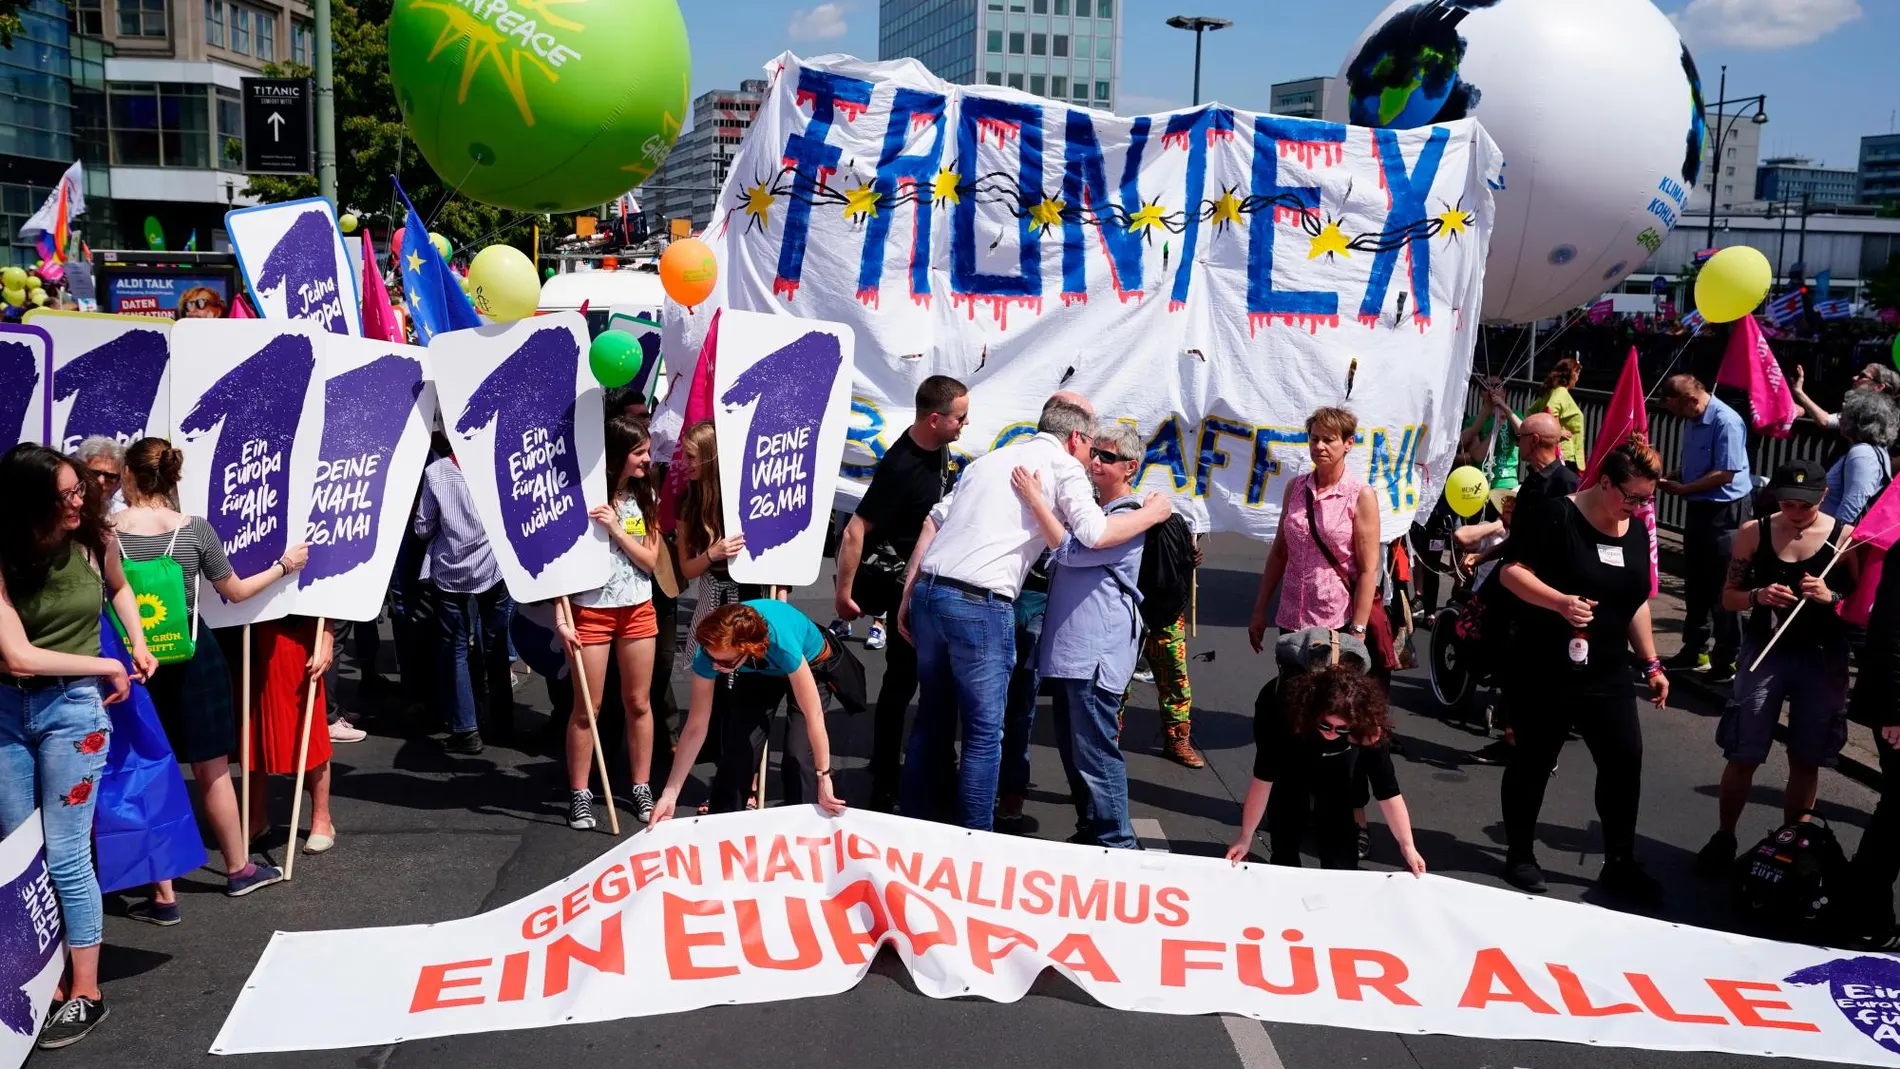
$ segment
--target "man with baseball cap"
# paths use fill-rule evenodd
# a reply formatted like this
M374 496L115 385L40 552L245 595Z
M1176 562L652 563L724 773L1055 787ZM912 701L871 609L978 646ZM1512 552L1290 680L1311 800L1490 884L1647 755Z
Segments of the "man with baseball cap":
M1835 766L1845 740L1849 655L1846 626L1835 610L1858 576L1858 561L1845 547L1852 528L1821 512L1818 506L1826 491L1826 472L1811 460L1793 460L1778 467L1768 487L1778 509L1764 520L1746 522L1736 534L1722 597L1725 610L1749 613L1742 635L1733 694L1715 734L1727 760L1718 795L1718 830L1698 855L1697 870L1714 877L1725 872L1737 853L1736 829L1758 767L1767 759L1784 700L1788 705L1787 753L1790 771L1784 797L1784 820L1792 823L1814 805L1820 768Z

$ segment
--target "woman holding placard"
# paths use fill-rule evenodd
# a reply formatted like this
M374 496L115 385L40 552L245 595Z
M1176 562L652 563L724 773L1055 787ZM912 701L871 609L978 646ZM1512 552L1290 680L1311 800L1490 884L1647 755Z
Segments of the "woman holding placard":
M730 579L727 562L744 547L744 534L726 536L714 424L708 419L688 428L681 441L681 459L685 465L688 483L681 497L679 515L680 573L682 580L697 580L697 604L692 623L693 630L714 609L749 598L754 588L745 588ZM681 667L689 666L698 648L695 640L681 652Z
M0 838L39 816L44 830L46 862L71 954L71 971L37 1043L43 1048L62 1047L83 1039L108 1013L97 978L103 932L101 892L92 865L92 830L97 787L105 768L112 726L105 705L125 699L130 691L127 671L117 659L101 657L101 610L110 604L126 632L137 679L149 678L157 666L144 640L133 592L125 580L114 535L104 516L104 497L74 462L42 446L25 442L0 457L0 497L10 513L0 528ZM12 901L7 910L33 909L37 902Z
M575 688L576 708L568 720L566 742L570 789L569 826L581 831L595 827L589 779L592 770L594 714L579 703L603 692L610 655L618 665L633 785L631 795L638 821L646 823L655 802L649 783L653 750L651 683L658 626L652 596L652 575L661 546L653 519L657 496L650 464L650 444L645 422L617 414L605 423L605 451L608 468L609 502L591 509L589 516L606 530L611 547L611 572L602 588L573 596L574 619L560 618L556 627L585 672L587 686Z
M147 437L131 445L124 457L126 508L112 519L142 611L147 641L174 636L171 658L161 648L157 653L169 667L150 682L147 688L176 759L192 768L192 780L224 861L228 896L242 896L283 879L278 867L252 864L242 834L238 804L230 775L229 758L237 746L230 674L218 642L198 624L199 578L206 579L227 602L244 602L302 568L308 559L308 544L293 545L265 571L242 579L234 574L221 541L206 518L186 516L173 508L185 455L164 439ZM128 910L131 918L167 927L182 920L172 883L168 880L156 884L153 899ZM175 614L181 614L189 624L180 632Z
M324 718L304 716L307 700L317 709L327 708L323 676L330 666L334 648L333 624L320 627L317 619L295 616L253 625L252 705L258 724L253 736L249 789L252 812L264 815L264 831L254 831L253 840L268 839L268 775L295 775L299 770L299 728L308 726L307 748L302 765L311 798L311 829L301 852L318 855L334 847L336 837L330 809L332 745ZM307 688L314 688L314 699L309 696Z
M707 735L716 690L727 691L734 696L719 745L722 776L715 780L712 810L722 812L740 809L744 777L780 703L790 696L793 722L788 728L787 770L796 766L800 797L788 797L787 802L813 801L833 816L845 810L833 783L829 742L824 716L826 693L837 694L849 712L864 709L865 679L862 665L830 634L789 603L761 598L723 607L702 619L694 629L699 649L694 658L690 709L677 746L670 778L650 817L654 824L672 817L680 792Z

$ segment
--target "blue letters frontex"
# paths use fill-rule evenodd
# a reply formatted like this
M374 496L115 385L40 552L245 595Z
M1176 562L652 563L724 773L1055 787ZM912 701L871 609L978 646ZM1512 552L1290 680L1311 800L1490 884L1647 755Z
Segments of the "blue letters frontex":
M909 264L910 290L913 300L927 305L931 297L930 266L932 219L930 185L941 166L945 141L944 120L947 98L941 94L899 88L895 94L873 182L881 203L895 203L901 186L911 185L915 221ZM885 263L885 248L895 211L872 212L865 225L857 295L863 303L876 305ZM908 152L915 128L928 126L928 145L920 152Z
M1256 208L1249 217L1249 240L1247 306L1250 326L1254 329L1277 318L1297 323L1337 325L1338 295L1331 291L1277 290L1272 282L1276 224L1284 212L1302 215L1317 211L1321 203L1317 186L1281 186L1278 180L1281 142L1344 145L1347 129L1344 125L1270 116L1257 116L1254 121L1250 197Z
M1012 275L981 272L976 264L977 234L977 202L985 197L985 176L976 173L980 143L993 135L1004 149L1013 141L1017 144L1017 172L1014 178L1017 190L1041 189L1044 145L1041 108L990 97L965 97L958 121L958 156L961 186L972 191L960 197L953 212L952 277L953 298L1039 301L1042 295L1039 236L1026 211L1016 218L1019 253L1018 271Z
M1389 210L1359 315L1360 321L1375 326L1381 317L1393 270L1402 251L1407 258L1409 283L1414 307L1413 317L1421 330L1429 326L1432 313L1430 290L1430 241L1412 239L1416 236L1429 236L1426 201L1434 183L1449 140L1449 132L1440 128L1433 130L1408 174L1396 132L1388 130L1373 130L1374 147L1389 200Z
M788 138L782 164L792 172L792 182L774 291L792 297L801 283L813 202L839 165L842 150L827 143L833 125L841 110L849 121L869 108L873 86L870 82L806 68L800 72L797 94L799 102L811 106L811 118L804 131Z
M1085 221L1099 233L1108 259L1112 285L1122 300L1141 296L1144 289L1143 235L1117 222L1114 199L1109 196L1102 150L1092 120L1086 112L1068 110L1065 126L1064 174L1060 197L1067 207L1063 213L1062 293L1065 301L1085 301L1087 292ZM1151 129L1151 120L1143 116L1133 123L1118 189L1121 214L1142 207L1139 185L1140 167ZM1198 188L1190 179L1189 190Z

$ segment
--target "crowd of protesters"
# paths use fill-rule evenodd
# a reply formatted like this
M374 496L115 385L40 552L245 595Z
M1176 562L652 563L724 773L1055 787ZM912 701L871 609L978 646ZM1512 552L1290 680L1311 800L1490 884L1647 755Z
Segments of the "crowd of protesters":
M442 734L447 753L468 756L513 733L517 658L547 678L565 770L567 824L596 828L594 785L612 723L624 724L628 804L641 825L675 817L702 754L715 766L698 811L731 812L764 804L764 748L781 708L787 713L780 797L837 814L849 803L978 830L1020 831L1037 695L1047 695L1075 822L1071 843L1134 849L1123 715L1136 679L1155 683L1167 758L1196 769L1185 637L1198 542L1163 494L1137 492L1145 451L1133 429L1068 391L1047 398L1033 431L958 467L949 451L971 416L964 384L934 375L917 388L914 421L885 452L859 504L838 533L833 626L823 628L776 592L735 582L728 567L745 538L725 530L716 433L708 421L680 434L677 474L654 456L643 397L608 396L604 503L590 513L609 540L609 580L564 606L515 604L447 438L437 434L387 600L409 726ZM1891 478L1897 380L1870 367L1832 421L1845 447L1834 466L1785 464L1757 494L1740 417L1689 375L1663 383L1664 404L1685 423L1681 465L1672 471L1640 435L1610 447L1586 484L1576 362L1562 361L1523 414L1494 390L1460 450L1492 473L1495 511L1453 537L1508 666L1498 677L1504 737L1474 756L1505 767L1500 798L1509 884L1541 894L1535 832L1546 786L1568 736L1581 735L1595 763L1607 891L1652 900L1661 890L1636 857L1642 753L1639 699L1667 703L1673 669L1736 682L1716 739L1727 762L1703 867L1719 871L1735 858L1737 821L1784 704L1789 705L1787 818L1812 810L1819 770L1838 761L1850 707L1877 727L1884 776L1900 776L1900 568L1883 576L1872 629L1861 633L1832 612L1862 575L1853 528ZM179 763L188 767L232 896L272 886L284 873L258 859L272 822L265 776L302 773L312 813L304 854L333 850L331 747L364 738L346 715L304 716L337 705L326 684L340 638L355 635L365 687L377 681L377 625L257 624L246 643L196 630L201 583L233 603L262 594L304 566L308 547L295 544L260 574L239 576L208 522L177 510L184 456L167 441L148 437L129 446L89 439L71 456L25 444L0 457L0 657L0 831L43 812L49 869L66 922L71 964L40 1045L58 1047L83 1039L107 1014L98 979L102 895L90 861L91 794L112 745L109 706L143 686ZM1325 406L1306 419L1310 470L1294 477L1260 575L1247 637L1257 654L1278 634L1255 708L1253 773L1227 857L1248 860L1264 823L1270 863L1297 866L1308 834L1323 867L1355 869L1368 852L1366 809L1375 801L1411 873L1425 872L1397 775L1385 683L1405 662L1409 620L1391 608L1408 545L1382 539L1375 493L1347 460L1360 430L1351 410ZM1656 655L1646 510L1660 492L1686 497L1689 612L1682 653L1667 664ZM1852 938L1892 948L1891 886L1900 869L1900 787L1875 815L1854 868ZM161 665L145 643L128 569L169 561L183 578L195 646ZM868 796L840 795L825 712L833 699L848 713L875 709ZM237 687L251 680L250 831L246 843L229 763L238 746ZM886 667L875 698L847 637L856 617L872 617ZM128 915L161 926L184 921L170 881L158 881ZM117 619L129 660L100 656L103 629ZM669 724L676 673L690 689L676 739ZM1859 656L1862 680L1849 696L1849 657ZM1794 627L1781 627L1801 601L1815 605Z

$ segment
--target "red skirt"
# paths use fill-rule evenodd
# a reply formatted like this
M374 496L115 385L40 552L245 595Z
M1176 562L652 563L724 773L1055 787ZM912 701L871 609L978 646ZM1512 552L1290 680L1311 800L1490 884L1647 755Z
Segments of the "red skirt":
M331 759L332 747L328 732L326 700L322 677L310 680L307 665L313 653L318 624L314 618L291 617L252 626L252 713L253 721L251 763L254 771L269 774L294 774L297 770L298 732L311 686L315 688L315 702L309 724L310 733L306 769L318 767Z

